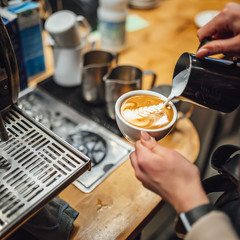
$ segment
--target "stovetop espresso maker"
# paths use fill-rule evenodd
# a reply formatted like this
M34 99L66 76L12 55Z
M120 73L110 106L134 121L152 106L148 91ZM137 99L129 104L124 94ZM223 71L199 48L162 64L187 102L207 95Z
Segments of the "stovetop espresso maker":
M231 61L206 57L202 59L196 58L194 54L184 52L179 58L176 64L173 75L172 86L176 86L179 90L176 98L194 103L195 104L225 113L233 112L240 104L240 69L238 61ZM186 74L179 74L184 72ZM178 74L181 77L177 77Z
M0 239L5 239L16 229L32 216L49 201L86 171L91 168L91 163L88 157L68 144L48 129L30 117L17 106L19 89L19 76L16 58L5 25L0 17Z

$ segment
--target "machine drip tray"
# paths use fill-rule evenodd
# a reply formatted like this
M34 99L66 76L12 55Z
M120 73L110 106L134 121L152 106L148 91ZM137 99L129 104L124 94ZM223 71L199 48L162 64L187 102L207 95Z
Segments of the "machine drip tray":
M70 106L80 113L81 114L89 118L100 125L106 128L115 134L121 137L122 137L122 135L115 121L109 118L106 111L105 106L104 104L96 105L90 104L85 101L81 96L81 87L72 87L68 88L57 85L54 81L52 76L47 79L39 83L38 82L38 87L40 87L59 100Z

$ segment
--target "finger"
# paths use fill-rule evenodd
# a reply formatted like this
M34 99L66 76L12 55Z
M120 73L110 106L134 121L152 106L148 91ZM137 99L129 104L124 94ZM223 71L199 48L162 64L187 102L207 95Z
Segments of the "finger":
M156 153L160 155L164 155L166 148L162 146L152 137L146 132L145 131L141 131L141 136L140 140L143 146L144 146L153 152Z
M148 134L147 132L143 131L141 131L140 140L143 145L149 149L152 150L152 147L153 149L156 143L155 139Z
M130 156L130 160L132 167L133 167L136 174L137 175L142 175L144 171L139 164L139 159L138 155L136 151L135 151L131 153Z
M240 48L240 43L239 45L240 39L240 35L227 39L215 40L206 44L201 48L200 48L196 54L196 57L201 58L212 55L220 53L222 53L229 56L234 56L238 57L239 56Z
M132 152L131 152L129 156L131 164L135 171L136 168L137 170L138 168L137 159L136 152L134 151Z
M141 166L141 162L146 160L144 156L152 156L153 152L152 153L152 149L148 148L146 145L142 144L142 141L138 141L135 143L135 147L136 151L135 150L137 161L139 166Z
M161 145L158 149L158 147L148 148L146 142L145 147L142 143L142 141L138 141L137 143L136 141L136 150L137 162L138 166L142 173L146 175L146 177L153 174L158 174L158 172L162 165L164 165L164 164L166 157L167 154L163 151L161 151Z
M217 29L219 29L216 22L217 22L216 16L215 18L206 24L197 31L197 36L200 42L205 38L210 37L211 37L216 34L219 30Z
M199 39L200 43L204 38L209 37L211 37L217 34L221 34L222 35L232 30L229 29L228 22L229 24L228 14L226 11L226 6L223 10L210 21L202 27L197 31L197 35Z
M142 182L147 182L147 178L148 179L146 175L139 165L138 162L138 158L136 153L135 151L131 153L130 156L130 161L133 168L134 169L136 178Z
M155 193L159 194L159 192L156 188L155 190L155 185L152 180L151 173L149 177L148 171L150 167L150 172L154 171L155 169L155 165L151 167L149 166L149 164L143 164L142 168L141 166L142 162L141 161L137 156L137 153L135 153L140 151L135 151L131 153L130 156L131 163L135 172L135 175L138 180L141 181L143 186L151 191L155 192ZM142 149L145 154L147 152L145 151L150 151L150 150L143 146L139 140L137 144L141 146L140 155L140 156L144 156L143 155L141 151ZM159 171L158 174L159 176Z

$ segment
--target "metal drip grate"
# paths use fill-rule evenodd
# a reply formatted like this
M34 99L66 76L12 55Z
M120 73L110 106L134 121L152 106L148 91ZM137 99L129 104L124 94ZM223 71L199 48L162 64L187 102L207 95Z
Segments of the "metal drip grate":
M90 168L90 159L80 152L77 151L67 143L63 141L53 133L24 114L17 106L13 106L3 117L9 137L8 141L0 142L0 238L4 237L38 210L51 199L83 173Z

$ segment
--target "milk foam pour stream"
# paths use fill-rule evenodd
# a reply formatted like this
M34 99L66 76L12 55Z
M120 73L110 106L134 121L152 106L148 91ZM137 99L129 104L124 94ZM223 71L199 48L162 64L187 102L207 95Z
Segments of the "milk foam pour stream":
M188 79L190 74L190 68L186 68L186 69L177 74L173 79L172 84L172 89L170 94L165 102L162 107L165 107L168 103L170 101L174 98L180 96L181 94L184 90L187 84Z

